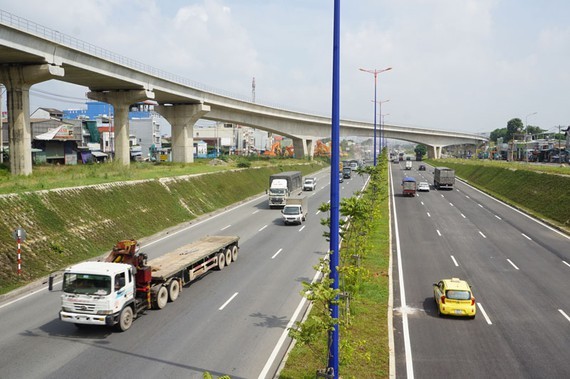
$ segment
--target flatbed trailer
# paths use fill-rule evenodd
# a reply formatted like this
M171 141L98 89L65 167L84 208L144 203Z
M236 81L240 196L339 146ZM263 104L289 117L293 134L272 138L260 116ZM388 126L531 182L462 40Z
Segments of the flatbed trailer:
M119 241L110 254L104 262L85 262L69 267L63 271L62 298L62 306L59 316L62 321L74 323L78 327L86 325L100 325L115 326L122 332L130 328L132 321L149 309L161 309L178 298L183 286L189 283L213 268L220 270L237 260L239 236L206 236L166 254L148 261L146 254L138 252L138 243L134 240ZM50 291L53 287L53 274L49 282Z

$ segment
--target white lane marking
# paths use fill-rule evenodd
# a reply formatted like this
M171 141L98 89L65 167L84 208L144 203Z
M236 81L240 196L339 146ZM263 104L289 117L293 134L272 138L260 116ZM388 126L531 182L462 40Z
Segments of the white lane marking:
M307 225L303 225L299 230L299 232L303 230L306 226Z
M468 199L470 199L470 197L468 195L464 196Z
M283 331L278 341L265 365L258 377L258 379L264 379L267 377L269 370L275 361L277 356L289 334L289 329L292 328L300 313L307 301L307 297L302 297L300 302L293 314L285 329ZM320 271L317 271L314 277L312 282L316 281L320 275Z
M219 309L220 311L224 309L238 294L238 292L234 293Z
M428 217L431 217L430 213L428 212L426 212Z
M500 220L502 220L502 218L497 215L495 215L496 218Z
M317 215L322 211L319 210L314 214Z
M479 233L483 238L487 238L480 230Z
M535 222L550 230L551 231L556 233L562 237L570 240L570 236L546 224L515 208L495 198L472 186L466 182L458 179L460 182L490 199L506 207Z
M20 301L37 293L48 289L48 287L47 286L31 292L30 293L18 298L8 302L1 305L0 304L0 309L7 306ZM62 283L60 282L56 282L58 283L54 283L54 285L57 284Z
M477 205L482 208L483 208L483 205L479 204Z
M263 227L258 230L259 232L265 229L268 225L264 225Z
M421 201L421 205L424 205L423 201Z
M442 235L439 230L436 230L438 235L441 237Z
M450 256L453 261L455 265L456 266L458 267L459 266L458 263L453 255Z
M562 262L568 266L570 267L570 264L567 262L563 260Z
M449 203L452 208L454 206L453 203Z
M273 259L281 252L282 252L283 249L282 248L278 250L271 258L272 259Z
M569 321L570 321L570 317L561 309L558 309L559 312Z
M255 214L259 212L261 210L255 210L255 211L251 213L254 214Z
M414 378L414 374L410 335L408 324L408 308L406 303L406 299L402 261L402 257L399 234L398 221L396 207L396 203L394 197L394 182L392 176L392 172L390 169L390 178L392 198L391 204L393 205L393 211L395 230L395 236L397 257L398 273L398 277L400 284L400 297L402 312L402 323L404 342L405 357L407 378L412 379Z
M444 195L443 194L439 195L443 198L444 198Z
M232 224L228 225L220 229L222 231L232 226L230 225Z
M485 318L488 325L492 325L492 323L490 319L484 309L481 303L477 303L477 305L482 313L483 313L484 318Z
M519 270L519 268L509 259L506 260L517 270Z
M465 218L467 217L465 215L461 213L461 215L464 219Z
M522 235L523 236L529 240L533 241L532 240L532 238L531 238L525 234L523 233L521 233Z

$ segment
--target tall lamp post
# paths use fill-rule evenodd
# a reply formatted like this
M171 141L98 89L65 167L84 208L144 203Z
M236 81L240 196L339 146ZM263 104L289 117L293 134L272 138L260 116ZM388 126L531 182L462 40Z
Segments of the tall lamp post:
M380 112L381 120L381 128L380 126L381 132L381 143L382 141L382 137L383 129L385 124L385 120L384 117L390 115L390 113L382 114ZM384 137L384 147L386 147L386 141Z
M537 114L539 112L534 112L527 115L526 114L525 121L525 136L528 131L528 117L532 116ZM524 143L524 147L525 161L529 162L528 161L528 155L527 142L525 137Z
M359 70L365 72L372 73L374 76L374 131L374 151L373 153L374 159L373 163L375 167L377 163L376 150L377 149L376 142L376 120L377 86L377 78L378 74L392 69L392 67L388 67L388 68L377 70L379 69L374 69L372 70L360 68Z

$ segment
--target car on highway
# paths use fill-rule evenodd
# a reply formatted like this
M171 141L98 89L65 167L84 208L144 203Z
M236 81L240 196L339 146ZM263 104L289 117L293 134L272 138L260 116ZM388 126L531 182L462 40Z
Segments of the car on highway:
M424 171L426 170L426 166L424 164L420 164L418 170L420 171Z
M303 190L306 191L311 191L315 190L316 186L316 178L312 177L307 177L309 178L305 178L303 185Z
M425 191L429 192L430 191L430 187L428 182L422 181L423 182L419 182L417 187L417 191Z
M450 279L443 279L438 282L433 284L434 300L436 304L438 315L441 317L445 315L456 316L465 316L474 319L476 314L476 306L475 299L472 293L470 285L465 281L458 278L452 278Z
M343 178L343 173L341 172L339 172L339 183L343 183L344 179Z

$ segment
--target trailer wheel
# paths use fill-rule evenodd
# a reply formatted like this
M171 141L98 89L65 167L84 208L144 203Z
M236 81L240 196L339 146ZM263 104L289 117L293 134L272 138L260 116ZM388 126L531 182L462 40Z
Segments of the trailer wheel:
M225 251L225 261L227 266L229 266L231 264L232 260L232 252L230 248L227 248Z
M156 296L155 305L156 309L163 309L166 305L168 301L168 291L166 287L165 286L161 286L156 294Z
M225 266L225 256L224 252L222 252L218 254L218 270L222 270Z
M119 316L117 327L119 331L123 332L127 330L131 327L133 320L133 311L131 307L129 306L125 306L127 307L124 307Z
M180 292L180 282L175 279L170 282L170 283L168 287L168 291L169 299L170 302L174 302L178 297Z
M232 261L236 261L238 256L238 247L234 245L231 249L232 255Z

